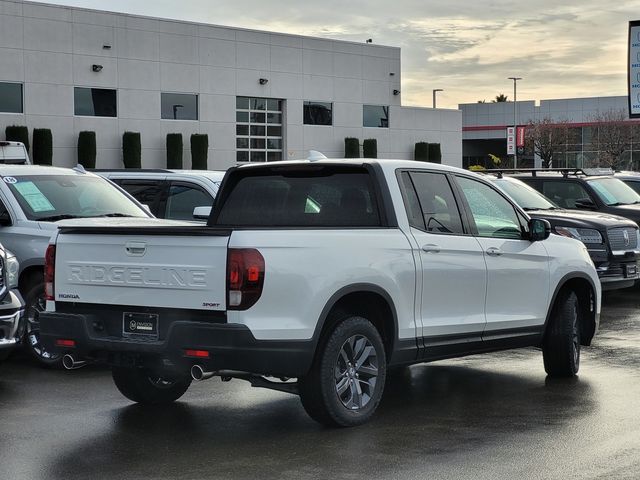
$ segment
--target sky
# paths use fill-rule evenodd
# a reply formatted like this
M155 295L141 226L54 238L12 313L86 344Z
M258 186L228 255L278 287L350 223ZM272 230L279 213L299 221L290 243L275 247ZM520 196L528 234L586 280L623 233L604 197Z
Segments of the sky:
M371 38L375 44L402 47L402 105L431 106L433 89L442 88L443 92L438 93L438 107L455 108L461 103L474 103L479 100L490 101L502 92L512 101L514 84L508 77L522 77L517 89L517 100L534 100L619 95L627 95L626 68L628 21L640 19L640 0L620 0L613 2L602 0L561 1L555 0L397 0L392 2L375 0L324 0L320 1L264 0L64 0L45 2L229 26L361 42Z

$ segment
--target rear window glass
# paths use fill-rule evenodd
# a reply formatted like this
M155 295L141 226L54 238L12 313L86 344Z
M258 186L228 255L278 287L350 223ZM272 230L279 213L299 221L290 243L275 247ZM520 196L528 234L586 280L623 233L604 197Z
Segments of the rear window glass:
M220 207L217 224L224 225L252 226L311 227L371 227L380 226L380 218L370 178L367 172L362 169L351 171L328 171L325 167L315 170L294 170L283 172L277 170L261 174L242 177L234 184L229 184L230 194Z

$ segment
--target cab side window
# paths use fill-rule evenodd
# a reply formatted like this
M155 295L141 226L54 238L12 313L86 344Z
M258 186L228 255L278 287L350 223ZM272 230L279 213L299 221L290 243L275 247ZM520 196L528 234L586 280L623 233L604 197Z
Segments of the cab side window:
M166 182L162 180L131 180L113 179L113 181L135 198L141 203L148 206L152 214L158 218L164 218L164 210Z
M172 182L168 193L166 209L166 218L177 220L194 220L193 216L193 212L196 207L209 206L213 205L213 198L197 186L189 185L183 182Z
M412 225L429 233L450 234L464 234L460 212L446 174L427 172L404 172L401 177L409 216L413 219Z
M484 183L466 177L457 177L457 181L469 206L479 236L484 237L515 239L523 239L523 233L520 221L517 213L513 206L499 193Z
M576 182L565 180L557 181L551 180L549 181L545 180L542 184L542 193L561 207L571 209L576 208L576 201L581 200L590 199L590 195L582 185Z

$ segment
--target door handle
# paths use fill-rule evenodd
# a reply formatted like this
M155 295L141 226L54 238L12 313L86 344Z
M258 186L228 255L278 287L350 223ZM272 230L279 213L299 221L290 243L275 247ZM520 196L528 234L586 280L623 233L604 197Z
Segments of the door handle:
M432 244L426 244L421 247L421 248L424 252L431 253L439 253L441 249L442 248L438 245Z
M495 247L491 247L486 250L486 253L491 256L501 256L503 252L499 248Z

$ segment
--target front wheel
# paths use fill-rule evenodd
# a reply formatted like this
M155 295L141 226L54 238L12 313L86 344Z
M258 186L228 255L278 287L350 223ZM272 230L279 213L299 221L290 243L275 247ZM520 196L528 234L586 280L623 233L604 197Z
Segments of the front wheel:
M25 305L26 327L24 344L29 353L43 366L48 367L60 367L62 356L56 353L50 352L43 347L40 341L40 337L39 314L45 310L46 304L43 279L40 277L30 283L25 296Z
M345 427L363 424L371 418L377 408L382 396L386 374L386 358L383 343L378 331L367 319L354 316L346 319L340 323L321 346L309 374L299 380L299 390L302 403L307 413L315 420L325 425Z
M545 370L548 375L554 377L572 377L578 373L580 361L580 305L576 293L572 291L562 293L554 307L543 344L543 357Z
M144 404L165 404L173 402L180 398L188 389L191 383L191 378L187 377L176 379L162 377L142 368L130 368L114 367L112 370L112 376L115 384L118 389L125 397L134 402Z

